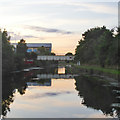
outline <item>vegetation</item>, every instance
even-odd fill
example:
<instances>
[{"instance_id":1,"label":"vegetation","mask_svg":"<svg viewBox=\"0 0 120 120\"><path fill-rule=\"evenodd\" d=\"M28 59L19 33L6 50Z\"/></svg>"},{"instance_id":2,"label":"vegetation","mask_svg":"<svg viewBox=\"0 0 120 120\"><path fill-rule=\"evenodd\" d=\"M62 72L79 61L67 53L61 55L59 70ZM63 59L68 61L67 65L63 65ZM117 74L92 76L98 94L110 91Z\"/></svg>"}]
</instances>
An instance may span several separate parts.
<instances>
[{"instance_id":1,"label":"vegetation","mask_svg":"<svg viewBox=\"0 0 120 120\"><path fill-rule=\"evenodd\" d=\"M31 59L36 60L37 58L37 53L33 52L30 52L26 54L27 59Z\"/></svg>"},{"instance_id":2,"label":"vegetation","mask_svg":"<svg viewBox=\"0 0 120 120\"><path fill-rule=\"evenodd\" d=\"M120 28L110 30L103 26L104 27L99 27L93 28L89 30L87 30L83 35L82 33L82 38L79 42L79 44L76 49L75 57L75 61L81 61L82 64L95 65L100 65L101 67L110 66L118 66L119 59L118 52L120 48L117 46L119 46L118 41L120 38Z\"/></svg>"},{"instance_id":3,"label":"vegetation","mask_svg":"<svg viewBox=\"0 0 120 120\"><path fill-rule=\"evenodd\" d=\"M39 55L50 55L54 56L57 55L53 52L50 52L49 49L48 49L43 46L41 47L39 47L37 53Z\"/></svg>"},{"instance_id":4,"label":"vegetation","mask_svg":"<svg viewBox=\"0 0 120 120\"><path fill-rule=\"evenodd\" d=\"M19 70L24 68L25 67L24 62L25 59L31 58L36 59L37 55L38 54L32 53L34 52L30 53L27 53L27 46L25 42L25 40L21 39L20 42L19 41L16 49L16 52L14 52L14 45L13 47L10 43L10 36L8 36L8 34L6 30L2 31L4 32L0 31L0 34L2 34L2 62L3 60L2 65L2 74L4 75L8 74L14 70Z\"/></svg>"},{"instance_id":5,"label":"vegetation","mask_svg":"<svg viewBox=\"0 0 120 120\"><path fill-rule=\"evenodd\" d=\"M22 69L24 66L24 61L27 57L27 46L25 42L25 40L21 39L19 43L18 41L17 49L16 50L16 54L15 61L17 69Z\"/></svg>"},{"instance_id":6,"label":"vegetation","mask_svg":"<svg viewBox=\"0 0 120 120\"><path fill-rule=\"evenodd\" d=\"M2 35L2 62L3 60L2 65L2 72L4 73L9 72L14 69L14 55L13 46L10 45L10 36L8 36L7 32L5 29L2 33L1 31Z\"/></svg>"},{"instance_id":7,"label":"vegetation","mask_svg":"<svg viewBox=\"0 0 120 120\"><path fill-rule=\"evenodd\" d=\"M82 38L79 42L79 44L76 49L75 54L75 60L76 62L80 60L81 64L93 65L104 67L113 66L118 68L119 60L118 52L120 48L117 46L119 46L120 32L120 28L117 28L110 30L103 26L104 27L99 27L93 28L88 30L82 34ZM39 55L55 55L55 53L51 53L49 50L44 47L39 47L37 53L33 52L29 53L27 53L27 46L24 39L21 39L17 46L16 53L14 52L14 48L10 43L10 36L8 36L7 32L5 29L2 33L1 31L2 37L2 54L3 65L2 67L4 73L4 71L8 71L8 72L14 69L14 68L18 69L22 69L24 66L24 60L27 59L31 59L36 60L38 54ZM70 55L74 55L70 52L69 52L65 54L66 56ZM92 66L93 69L97 69L94 67ZM99 67L96 68L100 68L99 70L101 70L102 69ZM108 71L110 70L106 70L104 71ZM87 68L89 69L88 65ZM115 73L117 72L112 72ZM43 64L42 62L41 64Z\"/></svg>"},{"instance_id":8,"label":"vegetation","mask_svg":"<svg viewBox=\"0 0 120 120\"><path fill-rule=\"evenodd\" d=\"M51 54L49 50L44 47L39 47L38 50L37 54L40 55L50 55Z\"/></svg>"},{"instance_id":9,"label":"vegetation","mask_svg":"<svg viewBox=\"0 0 120 120\"><path fill-rule=\"evenodd\" d=\"M109 69L96 66L80 66L80 68L91 69L101 71L107 73L116 74L120 74L120 71L119 71L115 69Z\"/></svg>"},{"instance_id":10,"label":"vegetation","mask_svg":"<svg viewBox=\"0 0 120 120\"><path fill-rule=\"evenodd\" d=\"M54 65L58 64L54 61L49 61L51 62L47 61L41 61L43 62L36 61L37 57L37 55L51 55L55 56L55 53L51 53L49 50L44 47L42 47L38 48L38 49L37 53L33 52L29 52L28 54L27 50L27 46L24 39L21 39L16 48L16 52L13 50L15 50L14 45L13 47L10 43L10 35L9 37L6 30L5 30L2 32L0 31L2 39L2 58L3 64L2 66L3 74L9 73L13 71L14 70L20 70L26 67L28 67L31 65L25 65L25 61L28 60L32 60L30 59L34 60L34 65L39 66L39 65L44 66L50 66L50 64L56 64Z\"/></svg>"},{"instance_id":11,"label":"vegetation","mask_svg":"<svg viewBox=\"0 0 120 120\"><path fill-rule=\"evenodd\" d=\"M115 74L116 75L120 74L120 71L116 70L117 69L105 68L97 66L81 65L80 66L74 65L74 67L76 70L73 69L71 72L73 73L75 70L78 74L80 71L79 69L84 69L89 70L100 71L106 73ZM70 68L69 69L70 71ZM77 72L77 70L78 70L78 71Z\"/></svg>"},{"instance_id":12,"label":"vegetation","mask_svg":"<svg viewBox=\"0 0 120 120\"><path fill-rule=\"evenodd\" d=\"M27 51L27 46L24 39L21 39L19 43L18 41L18 43L16 51L17 55L18 55L23 59L27 58L26 57Z\"/></svg>"}]
</instances>

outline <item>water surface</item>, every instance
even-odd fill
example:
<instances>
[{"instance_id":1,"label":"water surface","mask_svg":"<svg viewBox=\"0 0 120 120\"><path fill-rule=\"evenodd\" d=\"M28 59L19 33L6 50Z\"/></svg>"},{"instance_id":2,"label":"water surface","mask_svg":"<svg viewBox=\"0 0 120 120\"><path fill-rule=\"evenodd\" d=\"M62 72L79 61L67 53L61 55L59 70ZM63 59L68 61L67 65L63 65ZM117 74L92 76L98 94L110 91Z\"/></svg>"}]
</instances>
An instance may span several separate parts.
<instances>
[{"instance_id":1,"label":"water surface","mask_svg":"<svg viewBox=\"0 0 120 120\"><path fill-rule=\"evenodd\" d=\"M65 69L64 67L62 68L48 69L34 70L27 72L18 73L8 77L4 77L3 88L3 115L7 117L8 118L106 118L117 117L120 111L119 107L117 106L116 108L115 103L119 102L118 96L120 95L114 91L120 89L117 87L112 85L102 78L84 75L77 76L75 75L70 75L69 73L65 73Z\"/></svg>"}]
</instances>

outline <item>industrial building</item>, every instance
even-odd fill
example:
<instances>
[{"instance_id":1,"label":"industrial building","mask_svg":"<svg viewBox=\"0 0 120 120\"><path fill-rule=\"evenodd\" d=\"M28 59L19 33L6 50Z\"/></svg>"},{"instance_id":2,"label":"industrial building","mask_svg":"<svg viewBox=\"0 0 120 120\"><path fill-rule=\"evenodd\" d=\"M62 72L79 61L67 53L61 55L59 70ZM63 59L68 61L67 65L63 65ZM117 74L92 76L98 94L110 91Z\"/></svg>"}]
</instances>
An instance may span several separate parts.
<instances>
[{"instance_id":1,"label":"industrial building","mask_svg":"<svg viewBox=\"0 0 120 120\"><path fill-rule=\"evenodd\" d=\"M40 47L44 47L50 51L51 53L52 49L52 44L50 43L26 43L27 47L28 47L27 52L37 52L37 49ZM17 44L18 43L12 43L12 46L13 44L16 49Z\"/></svg>"}]
</instances>

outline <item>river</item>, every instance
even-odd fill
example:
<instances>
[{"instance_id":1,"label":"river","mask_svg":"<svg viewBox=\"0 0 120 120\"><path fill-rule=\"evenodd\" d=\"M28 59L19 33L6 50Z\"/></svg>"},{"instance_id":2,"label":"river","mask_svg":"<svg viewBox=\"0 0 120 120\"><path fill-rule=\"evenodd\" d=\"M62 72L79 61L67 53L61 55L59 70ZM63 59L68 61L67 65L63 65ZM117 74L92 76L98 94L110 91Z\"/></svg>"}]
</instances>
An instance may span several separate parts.
<instances>
[{"instance_id":1,"label":"river","mask_svg":"<svg viewBox=\"0 0 120 120\"><path fill-rule=\"evenodd\" d=\"M109 82L102 77L83 75L78 76L73 74L66 73L65 68L66 67L59 67L57 68L50 68L35 70L32 69L27 71L21 72L12 73L12 75L3 77L3 91L2 89L3 94L2 111L4 117L7 118L112 118L116 118L119 116L120 110L120 104L119 102L120 98L120 94L119 92L120 88L118 87L116 82Z\"/></svg>"}]
</instances>

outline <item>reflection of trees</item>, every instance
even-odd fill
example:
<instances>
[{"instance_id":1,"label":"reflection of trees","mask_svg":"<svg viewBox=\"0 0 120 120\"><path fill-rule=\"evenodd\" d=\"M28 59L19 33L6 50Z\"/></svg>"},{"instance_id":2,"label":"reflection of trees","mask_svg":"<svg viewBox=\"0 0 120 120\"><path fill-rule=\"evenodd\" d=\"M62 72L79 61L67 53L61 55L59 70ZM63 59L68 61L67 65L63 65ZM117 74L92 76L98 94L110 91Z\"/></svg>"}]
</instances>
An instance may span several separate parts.
<instances>
[{"instance_id":1,"label":"reflection of trees","mask_svg":"<svg viewBox=\"0 0 120 120\"><path fill-rule=\"evenodd\" d=\"M10 110L9 106L13 101L13 95L9 95L11 96L7 96L9 97L6 99L3 98L2 105L2 115L5 116L6 116L8 110L9 112Z\"/></svg>"},{"instance_id":2,"label":"reflection of trees","mask_svg":"<svg viewBox=\"0 0 120 120\"><path fill-rule=\"evenodd\" d=\"M19 74L15 75L17 74L10 76L3 76L2 89L2 112L3 116L6 116L8 110L9 112L10 110L10 105L14 100L14 96L15 90L16 88L21 95L25 94L25 93L27 86L25 81L24 78L23 74Z\"/></svg>"},{"instance_id":3,"label":"reflection of trees","mask_svg":"<svg viewBox=\"0 0 120 120\"><path fill-rule=\"evenodd\" d=\"M47 83L51 83L51 79L40 79L40 81L35 81L38 83L39 85L39 83L44 85L44 83L49 82Z\"/></svg>"},{"instance_id":4,"label":"reflection of trees","mask_svg":"<svg viewBox=\"0 0 120 120\"><path fill-rule=\"evenodd\" d=\"M93 77L81 76L80 77L76 77L75 79L76 81L75 86L76 84L76 90L80 91L79 92L78 94L82 97L83 97L83 102L81 103L88 107L95 108L93 109L101 110L105 115L109 115L113 116L114 114L115 109L113 109L112 105L111 107L112 103L118 102L116 98L116 94L112 92L113 88L111 87L104 86L105 84L106 83L102 81L98 81L97 78ZM117 110L116 113L118 112Z\"/></svg>"},{"instance_id":5,"label":"reflection of trees","mask_svg":"<svg viewBox=\"0 0 120 120\"><path fill-rule=\"evenodd\" d=\"M14 95L16 88L17 90L21 95L25 94L25 93L27 86L27 82L32 80L29 80L33 77L36 77L37 74L46 73L46 74L49 73L55 73L56 69L54 68L50 68L52 69L43 69L39 71L40 70L36 71L24 72L25 73L20 72L22 73L16 73L15 75L15 73L8 76L3 76L2 81L3 81L2 84L2 115L5 116L6 116L8 111L10 111L10 104L13 103L14 99ZM51 80L41 80L40 83L43 84L46 82L51 82Z\"/></svg>"},{"instance_id":6,"label":"reflection of trees","mask_svg":"<svg viewBox=\"0 0 120 120\"><path fill-rule=\"evenodd\" d=\"M42 70L38 73L44 74L42 73L47 74L51 74L49 73L53 74L57 74L58 72L58 68L52 67L51 68L41 69Z\"/></svg>"}]
</instances>

